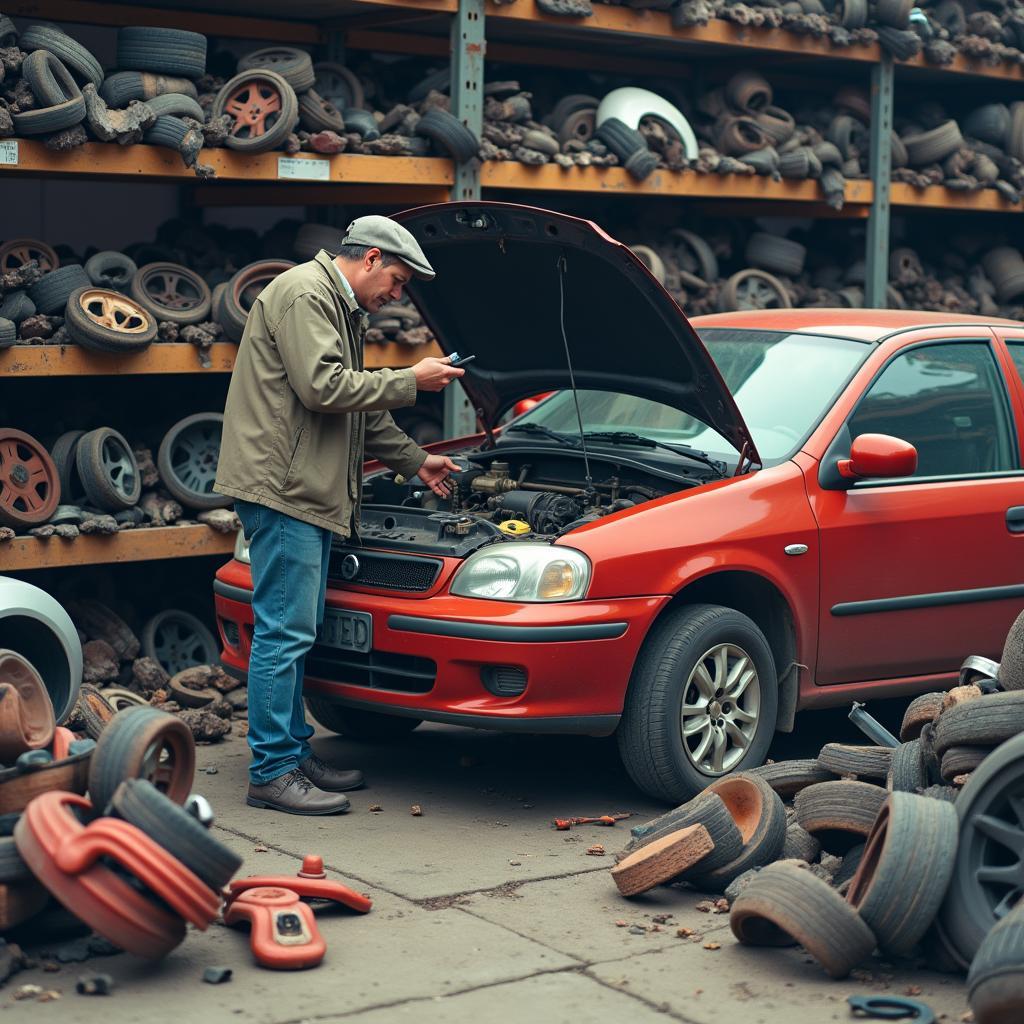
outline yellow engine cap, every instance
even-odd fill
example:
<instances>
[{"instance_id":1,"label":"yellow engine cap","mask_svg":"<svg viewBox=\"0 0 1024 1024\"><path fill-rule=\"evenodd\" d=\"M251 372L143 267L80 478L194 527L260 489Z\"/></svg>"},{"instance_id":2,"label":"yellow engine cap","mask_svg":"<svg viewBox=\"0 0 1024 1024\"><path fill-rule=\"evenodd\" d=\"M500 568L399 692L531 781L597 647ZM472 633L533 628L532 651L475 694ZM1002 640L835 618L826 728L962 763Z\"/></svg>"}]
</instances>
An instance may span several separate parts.
<instances>
[{"instance_id":1,"label":"yellow engine cap","mask_svg":"<svg viewBox=\"0 0 1024 1024\"><path fill-rule=\"evenodd\" d=\"M499 523L499 530L507 535L516 536L521 536L531 532L531 528L525 521L512 519Z\"/></svg>"}]
</instances>

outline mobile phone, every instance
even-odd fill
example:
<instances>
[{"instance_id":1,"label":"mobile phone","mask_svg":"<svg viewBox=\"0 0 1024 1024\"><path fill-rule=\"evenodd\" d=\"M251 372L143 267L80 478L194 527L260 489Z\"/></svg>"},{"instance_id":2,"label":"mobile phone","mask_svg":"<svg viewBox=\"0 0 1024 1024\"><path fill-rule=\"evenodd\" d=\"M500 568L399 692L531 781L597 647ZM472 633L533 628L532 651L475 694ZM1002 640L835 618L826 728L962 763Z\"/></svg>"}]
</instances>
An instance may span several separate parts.
<instances>
[{"instance_id":1,"label":"mobile phone","mask_svg":"<svg viewBox=\"0 0 1024 1024\"><path fill-rule=\"evenodd\" d=\"M450 365L454 367L460 367L472 361L476 358L476 354L471 354L464 356L460 356L458 352L453 352L451 355L451 360Z\"/></svg>"}]
</instances>

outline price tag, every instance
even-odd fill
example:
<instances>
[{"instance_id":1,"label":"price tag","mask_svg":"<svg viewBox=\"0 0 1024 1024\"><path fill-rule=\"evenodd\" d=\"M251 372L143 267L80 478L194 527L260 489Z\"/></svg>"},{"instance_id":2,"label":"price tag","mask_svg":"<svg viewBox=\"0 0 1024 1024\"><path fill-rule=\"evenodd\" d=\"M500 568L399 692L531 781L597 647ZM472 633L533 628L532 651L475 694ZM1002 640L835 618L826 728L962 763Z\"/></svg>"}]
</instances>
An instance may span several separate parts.
<instances>
[{"instance_id":1,"label":"price tag","mask_svg":"<svg viewBox=\"0 0 1024 1024\"><path fill-rule=\"evenodd\" d=\"M325 159L278 157L278 179L330 181L330 161Z\"/></svg>"},{"instance_id":2,"label":"price tag","mask_svg":"<svg viewBox=\"0 0 1024 1024\"><path fill-rule=\"evenodd\" d=\"M18 165L19 161L18 140L0 140L0 165L7 165L14 166Z\"/></svg>"}]
</instances>

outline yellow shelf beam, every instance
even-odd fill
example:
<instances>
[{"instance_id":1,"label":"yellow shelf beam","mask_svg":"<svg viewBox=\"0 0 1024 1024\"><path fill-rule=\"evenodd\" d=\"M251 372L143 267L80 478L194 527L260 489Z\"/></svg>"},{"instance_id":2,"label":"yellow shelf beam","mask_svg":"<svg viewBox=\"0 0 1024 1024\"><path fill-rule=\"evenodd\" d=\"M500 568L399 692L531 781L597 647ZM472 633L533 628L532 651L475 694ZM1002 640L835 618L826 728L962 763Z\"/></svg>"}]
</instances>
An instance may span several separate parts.
<instances>
[{"instance_id":1,"label":"yellow shelf beam","mask_svg":"<svg viewBox=\"0 0 1024 1024\"><path fill-rule=\"evenodd\" d=\"M924 207L935 209L1014 213L1022 213L1022 204L1015 204L1010 202L994 189L987 188L974 192L965 192L949 189L941 185L933 185L921 190L909 184L894 182L891 187L890 203L894 207Z\"/></svg>"},{"instance_id":2,"label":"yellow shelf beam","mask_svg":"<svg viewBox=\"0 0 1024 1024\"><path fill-rule=\"evenodd\" d=\"M55 536L44 540L31 537L18 537L11 541L0 543L0 562L5 572L10 572L81 565L125 563L162 559L231 554L234 544L234 535L218 533L205 525L151 528L130 530L111 535L82 535L72 540L65 540Z\"/></svg>"}]
</instances>

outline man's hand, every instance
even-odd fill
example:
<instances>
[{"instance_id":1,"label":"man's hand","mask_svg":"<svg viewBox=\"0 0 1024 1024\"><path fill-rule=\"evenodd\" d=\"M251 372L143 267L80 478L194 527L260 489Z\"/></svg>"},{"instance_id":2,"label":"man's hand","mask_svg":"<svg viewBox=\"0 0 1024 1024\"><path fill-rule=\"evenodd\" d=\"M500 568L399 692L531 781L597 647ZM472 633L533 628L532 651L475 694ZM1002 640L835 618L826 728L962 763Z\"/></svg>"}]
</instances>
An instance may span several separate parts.
<instances>
[{"instance_id":1,"label":"man's hand","mask_svg":"<svg viewBox=\"0 0 1024 1024\"><path fill-rule=\"evenodd\" d=\"M448 497L451 492L451 486L447 479L451 472L461 472L460 467L447 457L436 454L429 454L419 471L419 476L438 497ZM441 362L434 358L433 362Z\"/></svg>"},{"instance_id":2,"label":"man's hand","mask_svg":"<svg viewBox=\"0 0 1024 1024\"><path fill-rule=\"evenodd\" d=\"M465 369L452 367L450 357L441 358L433 357L424 358L413 366L417 390L435 392L442 391L448 383L464 375Z\"/></svg>"}]
</instances>

